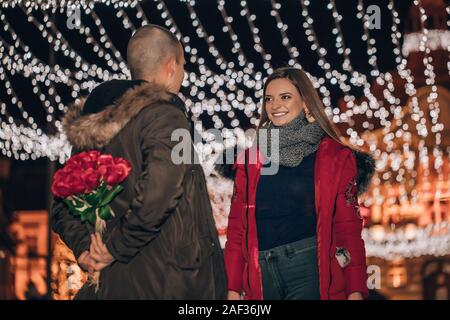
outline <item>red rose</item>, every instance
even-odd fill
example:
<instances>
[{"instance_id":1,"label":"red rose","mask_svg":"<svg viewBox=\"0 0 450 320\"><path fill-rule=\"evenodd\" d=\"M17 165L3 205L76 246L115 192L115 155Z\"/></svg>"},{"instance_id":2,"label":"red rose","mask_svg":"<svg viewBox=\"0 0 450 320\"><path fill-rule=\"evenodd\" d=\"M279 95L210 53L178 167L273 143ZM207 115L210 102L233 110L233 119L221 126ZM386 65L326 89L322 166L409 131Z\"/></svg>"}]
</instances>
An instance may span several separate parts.
<instances>
[{"instance_id":1,"label":"red rose","mask_svg":"<svg viewBox=\"0 0 450 320\"><path fill-rule=\"evenodd\" d=\"M89 190L83 178L83 169L74 165L69 165L57 171L54 176L54 180L51 189L52 192L55 196L65 198L76 194L80 194L85 193Z\"/></svg>"},{"instance_id":2,"label":"red rose","mask_svg":"<svg viewBox=\"0 0 450 320\"><path fill-rule=\"evenodd\" d=\"M101 161L106 164L99 165L98 169L103 179L108 185L113 186L119 184L127 178L131 170L131 166L129 162L122 158L116 158L112 159L105 157ZM113 160L112 163L109 162ZM100 163L100 158L99 161Z\"/></svg>"},{"instance_id":3,"label":"red rose","mask_svg":"<svg viewBox=\"0 0 450 320\"><path fill-rule=\"evenodd\" d=\"M91 168L96 169L97 167L97 163L98 159L101 155L102 154L98 151L94 150L92 151L88 151L80 153L79 156L81 160L83 169L86 169Z\"/></svg>"},{"instance_id":4,"label":"red rose","mask_svg":"<svg viewBox=\"0 0 450 320\"><path fill-rule=\"evenodd\" d=\"M75 155L68 159L64 168L72 166L75 167L82 167L82 162L81 158L77 155Z\"/></svg>"},{"instance_id":5,"label":"red rose","mask_svg":"<svg viewBox=\"0 0 450 320\"><path fill-rule=\"evenodd\" d=\"M115 168L113 165L101 165L103 166L99 166L98 170L103 180L109 185L113 185L118 182L119 178L119 177Z\"/></svg>"},{"instance_id":6,"label":"red rose","mask_svg":"<svg viewBox=\"0 0 450 320\"><path fill-rule=\"evenodd\" d=\"M103 154L97 150L92 150L87 152L89 156L90 156L92 160L96 160Z\"/></svg>"},{"instance_id":7,"label":"red rose","mask_svg":"<svg viewBox=\"0 0 450 320\"><path fill-rule=\"evenodd\" d=\"M57 197L65 198L72 195L72 192L70 188L69 184L66 180L66 177L70 175L63 169L60 169L55 173L53 181L51 188L51 192Z\"/></svg>"},{"instance_id":8,"label":"red rose","mask_svg":"<svg viewBox=\"0 0 450 320\"><path fill-rule=\"evenodd\" d=\"M84 169L92 168L95 169L97 168L97 161L101 154L99 151L93 150L91 151L85 151L77 154L73 156L68 160L66 165L69 165L74 166L72 165L78 166Z\"/></svg>"},{"instance_id":9,"label":"red rose","mask_svg":"<svg viewBox=\"0 0 450 320\"><path fill-rule=\"evenodd\" d=\"M62 170L66 173L69 174L74 171L80 171L84 170L81 163L77 161L71 161L70 163L68 162L64 167Z\"/></svg>"},{"instance_id":10,"label":"red rose","mask_svg":"<svg viewBox=\"0 0 450 320\"><path fill-rule=\"evenodd\" d=\"M131 166L128 161L120 157L114 158L110 155L103 155L98 151L94 150L82 152L71 157L67 162L64 168L58 170L55 174L51 189L52 193L58 197L65 198L73 195L77 195L89 193L96 189L100 186L100 177L109 185L113 186L121 183L127 178L131 170Z\"/></svg>"},{"instance_id":11,"label":"red rose","mask_svg":"<svg viewBox=\"0 0 450 320\"><path fill-rule=\"evenodd\" d=\"M102 154L98 151L97 150L93 150L89 151L84 151L72 156L81 159L85 159L90 161L94 160L96 161L101 155Z\"/></svg>"},{"instance_id":12,"label":"red rose","mask_svg":"<svg viewBox=\"0 0 450 320\"><path fill-rule=\"evenodd\" d=\"M84 170L82 174L82 178L87 188L86 193L92 192L94 190L99 187L100 183L100 173L92 168L87 168L89 169Z\"/></svg>"},{"instance_id":13,"label":"red rose","mask_svg":"<svg viewBox=\"0 0 450 320\"><path fill-rule=\"evenodd\" d=\"M114 159L111 154L110 156L109 154L107 155L102 155L98 157L97 162L99 166L104 165L113 165L114 163Z\"/></svg>"},{"instance_id":14,"label":"red rose","mask_svg":"<svg viewBox=\"0 0 450 320\"><path fill-rule=\"evenodd\" d=\"M127 178L132 168L130 163L126 160L122 158L118 157L114 159L115 166L122 167L124 176L121 182Z\"/></svg>"},{"instance_id":15,"label":"red rose","mask_svg":"<svg viewBox=\"0 0 450 320\"><path fill-rule=\"evenodd\" d=\"M87 189L88 189L86 184L83 178L83 174L84 170L77 168L73 168L73 169L69 171L69 175L64 179L69 185L72 194L79 194L86 193Z\"/></svg>"},{"instance_id":16,"label":"red rose","mask_svg":"<svg viewBox=\"0 0 450 320\"><path fill-rule=\"evenodd\" d=\"M76 167L65 167L57 171L54 176L52 185L51 190L53 194L57 197L64 198L74 195L90 192L89 188L93 185L93 177L89 176L88 183L86 183L83 176L84 174L83 170Z\"/></svg>"}]
</instances>

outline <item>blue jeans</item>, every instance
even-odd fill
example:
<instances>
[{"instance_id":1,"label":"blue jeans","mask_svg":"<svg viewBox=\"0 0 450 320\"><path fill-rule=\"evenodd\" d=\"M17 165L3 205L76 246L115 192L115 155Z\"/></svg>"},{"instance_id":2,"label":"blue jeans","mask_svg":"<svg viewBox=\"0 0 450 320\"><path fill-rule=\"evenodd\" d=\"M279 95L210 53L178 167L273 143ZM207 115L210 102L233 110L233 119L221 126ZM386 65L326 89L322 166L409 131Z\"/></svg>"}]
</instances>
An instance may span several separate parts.
<instances>
[{"instance_id":1,"label":"blue jeans","mask_svg":"<svg viewBox=\"0 0 450 320\"><path fill-rule=\"evenodd\" d=\"M316 300L320 299L319 277L317 255L317 237L312 237L259 252L259 262L262 274L263 296L264 300Z\"/></svg>"}]
</instances>

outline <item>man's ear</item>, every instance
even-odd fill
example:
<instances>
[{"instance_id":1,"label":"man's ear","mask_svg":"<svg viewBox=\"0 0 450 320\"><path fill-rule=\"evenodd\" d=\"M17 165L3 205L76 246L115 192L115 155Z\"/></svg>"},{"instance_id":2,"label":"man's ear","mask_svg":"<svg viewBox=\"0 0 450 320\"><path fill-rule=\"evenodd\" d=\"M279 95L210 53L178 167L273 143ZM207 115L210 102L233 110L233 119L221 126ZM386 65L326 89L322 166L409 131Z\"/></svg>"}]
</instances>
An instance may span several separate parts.
<instances>
[{"instance_id":1,"label":"man's ear","mask_svg":"<svg viewBox=\"0 0 450 320\"><path fill-rule=\"evenodd\" d=\"M176 71L176 63L177 65L176 58L174 57L172 57L168 59L166 63L166 69L168 77L168 78L172 78L175 75Z\"/></svg>"}]
</instances>

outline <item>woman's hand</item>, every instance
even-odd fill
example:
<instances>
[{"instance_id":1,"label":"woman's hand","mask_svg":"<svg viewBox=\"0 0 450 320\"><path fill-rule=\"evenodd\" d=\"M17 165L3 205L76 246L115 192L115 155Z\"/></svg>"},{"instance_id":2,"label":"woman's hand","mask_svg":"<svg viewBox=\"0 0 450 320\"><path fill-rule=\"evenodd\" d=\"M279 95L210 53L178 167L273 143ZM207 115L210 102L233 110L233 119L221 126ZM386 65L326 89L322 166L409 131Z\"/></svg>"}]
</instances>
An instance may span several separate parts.
<instances>
[{"instance_id":1,"label":"woman's hand","mask_svg":"<svg viewBox=\"0 0 450 320\"><path fill-rule=\"evenodd\" d=\"M241 300L241 296L238 292L234 291L228 291L228 300Z\"/></svg>"},{"instance_id":2,"label":"woman's hand","mask_svg":"<svg viewBox=\"0 0 450 320\"><path fill-rule=\"evenodd\" d=\"M353 292L355 293L351 293L348 297L348 300L363 300L363 297L361 293L359 292Z\"/></svg>"}]
</instances>

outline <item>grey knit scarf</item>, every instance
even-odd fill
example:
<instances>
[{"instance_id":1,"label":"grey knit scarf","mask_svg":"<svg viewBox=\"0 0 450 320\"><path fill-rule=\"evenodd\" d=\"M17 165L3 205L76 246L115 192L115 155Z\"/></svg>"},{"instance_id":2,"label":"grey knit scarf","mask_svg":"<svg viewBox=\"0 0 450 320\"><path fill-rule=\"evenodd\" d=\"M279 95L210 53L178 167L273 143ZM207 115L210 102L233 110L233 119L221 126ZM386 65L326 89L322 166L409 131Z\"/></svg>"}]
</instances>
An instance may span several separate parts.
<instances>
[{"instance_id":1,"label":"grey knit scarf","mask_svg":"<svg viewBox=\"0 0 450 320\"><path fill-rule=\"evenodd\" d=\"M259 139L260 133L258 135L258 141L261 151L267 150L267 158L280 164L287 167L293 167L297 166L302 162L303 158L316 151L322 138L325 134L323 130L316 121L309 123L306 118L303 109L299 116L289 123L283 126L274 126L270 121L269 125L262 127L262 129L267 129L267 139L263 138ZM279 157L271 154L271 144L272 130L277 129L279 130Z\"/></svg>"}]
</instances>

